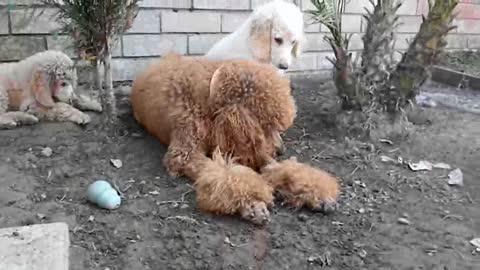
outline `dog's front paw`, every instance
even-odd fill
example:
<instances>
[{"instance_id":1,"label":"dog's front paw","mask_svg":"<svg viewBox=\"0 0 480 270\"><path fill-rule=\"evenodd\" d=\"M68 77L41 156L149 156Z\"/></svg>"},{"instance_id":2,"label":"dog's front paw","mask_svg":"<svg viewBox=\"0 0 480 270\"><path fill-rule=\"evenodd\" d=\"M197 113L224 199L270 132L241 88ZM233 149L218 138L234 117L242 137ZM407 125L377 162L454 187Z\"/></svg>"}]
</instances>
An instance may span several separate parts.
<instances>
[{"instance_id":1,"label":"dog's front paw","mask_svg":"<svg viewBox=\"0 0 480 270\"><path fill-rule=\"evenodd\" d=\"M23 124L30 125L36 124L40 121L39 120L36 116L27 114L28 115L22 116L22 118L18 120Z\"/></svg>"},{"instance_id":2,"label":"dog's front paw","mask_svg":"<svg viewBox=\"0 0 480 270\"><path fill-rule=\"evenodd\" d=\"M269 211L266 203L261 201L254 201L249 203L248 203L239 209L239 210L241 217L255 224L260 225L264 225L270 222L270 213Z\"/></svg>"},{"instance_id":3,"label":"dog's front paw","mask_svg":"<svg viewBox=\"0 0 480 270\"><path fill-rule=\"evenodd\" d=\"M291 205L297 208L307 207L315 211L319 211L328 214L336 211L337 207L337 199L340 191L339 186L335 177L324 171L299 162L294 158L276 163L271 163L262 169L262 173L266 179L270 182L275 189L276 193Z\"/></svg>"},{"instance_id":4,"label":"dog's front paw","mask_svg":"<svg viewBox=\"0 0 480 270\"><path fill-rule=\"evenodd\" d=\"M75 123L81 125L85 125L89 123L90 123L91 119L89 115L81 112L77 113L76 113L71 116L70 120Z\"/></svg>"},{"instance_id":5,"label":"dog's front paw","mask_svg":"<svg viewBox=\"0 0 480 270\"><path fill-rule=\"evenodd\" d=\"M100 103L92 98L80 94L73 102L74 106L81 110L85 110L97 112L101 112L104 110L103 109Z\"/></svg>"},{"instance_id":6,"label":"dog's front paw","mask_svg":"<svg viewBox=\"0 0 480 270\"><path fill-rule=\"evenodd\" d=\"M12 119L1 119L0 117L0 129L12 129L16 127L18 125L16 121Z\"/></svg>"},{"instance_id":7,"label":"dog's front paw","mask_svg":"<svg viewBox=\"0 0 480 270\"><path fill-rule=\"evenodd\" d=\"M322 201L316 205L314 205L310 208L314 211L317 211L327 215L336 212L338 209L338 204L335 200L330 198L331 199L326 199L323 201Z\"/></svg>"}]
</instances>

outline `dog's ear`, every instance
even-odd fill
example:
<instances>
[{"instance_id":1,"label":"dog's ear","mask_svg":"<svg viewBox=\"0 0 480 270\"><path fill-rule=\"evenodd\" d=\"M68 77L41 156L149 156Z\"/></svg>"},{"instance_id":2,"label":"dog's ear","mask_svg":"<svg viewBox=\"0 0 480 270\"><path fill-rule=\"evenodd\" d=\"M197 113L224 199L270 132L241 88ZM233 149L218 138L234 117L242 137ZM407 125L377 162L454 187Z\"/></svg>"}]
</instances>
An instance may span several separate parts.
<instances>
[{"instance_id":1,"label":"dog's ear","mask_svg":"<svg viewBox=\"0 0 480 270\"><path fill-rule=\"evenodd\" d=\"M218 90L221 86L221 82L223 81L224 77L224 73L226 69L226 67L227 66L223 65L218 68L215 71L212 76L210 83L209 97L212 98L214 97L217 92L218 94Z\"/></svg>"},{"instance_id":2,"label":"dog's ear","mask_svg":"<svg viewBox=\"0 0 480 270\"><path fill-rule=\"evenodd\" d=\"M49 75L44 72L38 71L34 73L31 84L32 93L36 101L41 105L48 108L54 107L55 103L52 96L53 96L52 87L56 87L50 80Z\"/></svg>"},{"instance_id":3,"label":"dog's ear","mask_svg":"<svg viewBox=\"0 0 480 270\"><path fill-rule=\"evenodd\" d=\"M305 41L305 37L302 35L297 41L294 45L292 49L292 55L296 58L300 56L302 52L303 48L302 48Z\"/></svg>"},{"instance_id":4,"label":"dog's ear","mask_svg":"<svg viewBox=\"0 0 480 270\"><path fill-rule=\"evenodd\" d=\"M260 19L255 19L251 22L249 38L248 44L252 54L257 61L265 63L269 63L271 60L271 52L272 32L273 24L272 19L266 19L268 20L258 18Z\"/></svg>"}]
</instances>

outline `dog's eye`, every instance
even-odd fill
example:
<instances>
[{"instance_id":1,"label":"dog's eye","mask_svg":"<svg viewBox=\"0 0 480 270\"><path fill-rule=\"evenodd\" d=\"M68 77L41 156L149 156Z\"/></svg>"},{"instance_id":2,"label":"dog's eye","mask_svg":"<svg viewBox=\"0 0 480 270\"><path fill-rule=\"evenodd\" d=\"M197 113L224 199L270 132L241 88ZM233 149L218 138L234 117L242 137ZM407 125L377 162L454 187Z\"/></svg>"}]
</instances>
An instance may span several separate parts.
<instances>
[{"instance_id":1,"label":"dog's eye","mask_svg":"<svg viewBox=\"0 0 480 270\"><path fill-rule=\"evenodd\" d=\"M283 43L283 39L281 38L276 37L278 38L274 38L274 40L278 45L282 45Z\"/></svg>"},{"instance_id":2,"label":"dog's eye","mask_svg":"<svg viewBox=\"0 0 480 270\"><path fill-rule=\"evenodd\" d=\"M66 87L67 85L67 83L66 82L62 82L61 85L61 87Z\"/></svg>"}]
</instances>

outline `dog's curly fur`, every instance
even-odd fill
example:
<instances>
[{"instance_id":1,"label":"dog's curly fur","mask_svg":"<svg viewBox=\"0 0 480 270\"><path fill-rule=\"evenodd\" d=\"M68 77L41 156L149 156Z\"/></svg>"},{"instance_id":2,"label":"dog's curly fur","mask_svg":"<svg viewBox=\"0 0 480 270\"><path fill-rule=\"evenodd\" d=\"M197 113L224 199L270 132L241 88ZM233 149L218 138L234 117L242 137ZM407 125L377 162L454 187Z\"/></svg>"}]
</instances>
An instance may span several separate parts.
<instances>
[{"instance_id":1,"label":"dog's curly fur","mask_svg":"<svg viewBox=\"0 0 480 270\"><path fill-rule=\"evenodd\" d=\"M171 52L149 67L134 80L131 95L131 101L134 117L153 135L169 147L163 161L171 176L185 175L194 180L197 193L197 201L200 209L221 214L229 214L240 213L243 217L256 223L263 223L269 219L268 207L273 201L273 187L284 187L257 173L263 168L270 168L275 162L276 149L281 143L279 134L292 125L296 114L296 107L292 97L288 79L279 75L275 68L267 64L261 64L253 60L237 60L215 61L200 57L185 57ZM309 181L318 181L317 176L324 177L317 170L306 166L301 168L314 173L311 177L302 177L303 186L315 189L303 191L315 196L306 195L304 204L310 206L322 203L322 196L327 193L329 200L333 193L324 191L322 184L309 184ZM223 157L221 153L235 158Z\"/></svg>"},{"instance_id":2,"label":"dog's curly fur","mask_svg":"<svg viewBox=\"0 0 480 270\"><path fill-rule=\"evenodd\" d=\"M70 121L79 124L85 124L90 121L90 117L86 114L75 108L70 104L75 103L79 109L97 111L102 111L100 104L86 99L86 97L79 97L74 92L77 82L76 72L73 61L65 54L61 52L51 50L37 53L27 58L15 63L6 63L0 64L0 129L12 128L21 124L32 124L36 123L40 120L61 121Z\"/></svg>"},{"instance_id":3,"label":"dog's curly fur","mask_svg":"<svg viewBox=\"0 0 480 270\"><path fill-rule=\"evenodd\" d=\"M295 157L279 162L274 161L268 165L262 168L262 176L269 182L279 195L295 207L299 208L304 206L326 213L330 213L337 209L337 205L336 200L339 194L339 187L336 178L324 171L312 167L306 164L298 162L296 158Z\"/></svg>"}]
</instances>

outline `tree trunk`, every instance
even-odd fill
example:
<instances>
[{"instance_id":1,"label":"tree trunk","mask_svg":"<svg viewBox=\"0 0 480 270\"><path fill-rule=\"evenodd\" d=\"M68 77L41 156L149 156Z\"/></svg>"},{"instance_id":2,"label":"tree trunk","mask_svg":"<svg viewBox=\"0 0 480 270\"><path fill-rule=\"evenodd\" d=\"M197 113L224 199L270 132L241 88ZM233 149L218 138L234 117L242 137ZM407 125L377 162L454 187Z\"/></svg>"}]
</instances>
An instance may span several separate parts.
<instances>
[{"instance_id":1,"label":"tree trunk","mask_svg":"<svg viewBox=\"0 0 480 270\"><path fill-rule=\"evenodd\" d=\"M94 74L95 82L95 88L99 91L101 92L103 87L103 81L101 69L102 65L101 61L97 56L97 58L94 63L93 61L94 68L93 72L96 74Z\"/></svg>"},{"instance_id":2,"label":"tree trunk","mask_svg":"<svg viewBox=\"0 0 480 270\"><path fill-rule=\"evenodd\" d=\"M104 58L104 77L105 87L102 92L101 98L102 102L102 106L104 107L105 111L105 124L114 124L117 119L117 114L116 101L113 86L112 72L111 65L111 50L109 42L107 42L104 52L105 57Z\"/></svg>"},{"instance_id":3,"label":"tree trunk","mask_svg":"<svg viewBox=\"0 0 480 270\"><path fill-rule=\"evenodd\" d=\"M457 4L458 0L447 0L437 1L433 4L429 1L429 12L427 18L424 18L419 31L390 78L387 88L385 90L385 104L388 112L393 113L397 112L408 104L410 99L413 101L419 88L427 80L431 65L435 63L447 44L446 38L448 33L455 28L451 26L454 16L453 12Z\"/></svg>"}]
</instances>

